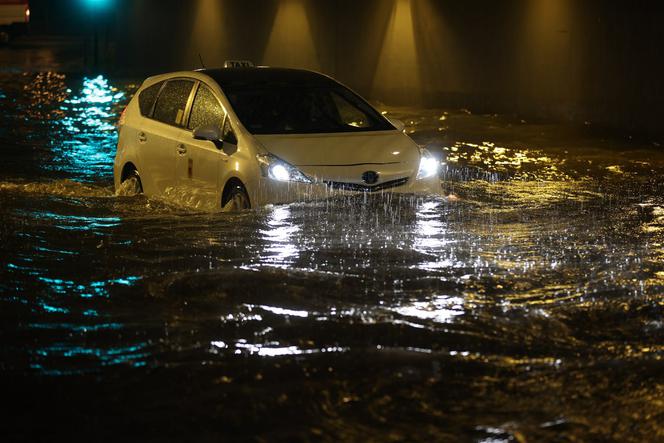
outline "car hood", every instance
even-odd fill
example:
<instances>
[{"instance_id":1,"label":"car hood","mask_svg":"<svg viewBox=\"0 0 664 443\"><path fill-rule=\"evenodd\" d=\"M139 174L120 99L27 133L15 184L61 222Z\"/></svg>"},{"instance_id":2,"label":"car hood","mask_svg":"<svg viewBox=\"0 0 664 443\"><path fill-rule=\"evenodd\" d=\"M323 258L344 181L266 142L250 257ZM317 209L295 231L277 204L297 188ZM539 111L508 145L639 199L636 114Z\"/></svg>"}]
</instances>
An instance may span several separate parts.
<instances>
[{"instance_id":1,"label":"car hood","mask_svg":"<svg viewBox=\"0 0 664 443\"><path fill-rule=\"evenodd\" d=\"M306 174L324 180L339 180L357 183L361 183L362 172L370 170L380 173L381 178L378 183L397 178L410 177L419 165L420 154L417 146L409 137L398 131L381 132L299 135L260 135L255 137L267 151L297 167Z\"/></svg>"}]
</instances>

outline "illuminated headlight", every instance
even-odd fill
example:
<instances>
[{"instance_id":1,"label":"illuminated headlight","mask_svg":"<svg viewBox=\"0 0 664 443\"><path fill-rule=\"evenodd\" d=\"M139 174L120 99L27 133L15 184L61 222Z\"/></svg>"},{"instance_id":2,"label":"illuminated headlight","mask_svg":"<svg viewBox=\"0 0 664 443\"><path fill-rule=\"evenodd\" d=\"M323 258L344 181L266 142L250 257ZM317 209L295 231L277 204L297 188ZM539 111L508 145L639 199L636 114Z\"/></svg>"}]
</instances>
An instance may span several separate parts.
<instances>
[{"instance_id":1,"label":"illuminated headlight","mask_svg":"<svg viewBox=\"0 0 664 443\"><path fill-rule=\"evenodd\" d=\"M437 174L439 170L440 163L427 149L422 149L421 152L420 163L417 178L418 180L421 179L429 178Z\"/></svg>"},{"instance_id":2,"label":"illuminated headlight","mask_svg":"<svg viewBox=\"0 0 664 443\"><path fill-rule=\"evenodd\" d=\"M268 154L257 156L264 176L277 181L290 182L311 183L312 181L305 175L295 167L273 155Z\"/></svg>"}]
</instances>

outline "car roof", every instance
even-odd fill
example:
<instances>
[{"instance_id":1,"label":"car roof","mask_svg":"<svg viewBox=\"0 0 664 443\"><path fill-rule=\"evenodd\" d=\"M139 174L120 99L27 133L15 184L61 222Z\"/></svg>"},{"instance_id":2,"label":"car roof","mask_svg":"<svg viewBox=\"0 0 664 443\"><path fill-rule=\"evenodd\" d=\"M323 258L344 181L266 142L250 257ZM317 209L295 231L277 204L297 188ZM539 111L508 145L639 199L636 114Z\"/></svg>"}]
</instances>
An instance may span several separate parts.
<instances>
[{"instance_id":1,"label":"car roof","mask_svg":"<svg viewBox=\"0 0 664 443\"><path fill-rule=\"evenodd\" d=\"M239 87L253 87L265 84L306 85L336 85L337 83L329 77L322 74L306 70L285 68L251 67L249 68L236 68L206 69L197 71L207 75L216 81L222 89L231 89Z\"/></svg>"}]
</instances>

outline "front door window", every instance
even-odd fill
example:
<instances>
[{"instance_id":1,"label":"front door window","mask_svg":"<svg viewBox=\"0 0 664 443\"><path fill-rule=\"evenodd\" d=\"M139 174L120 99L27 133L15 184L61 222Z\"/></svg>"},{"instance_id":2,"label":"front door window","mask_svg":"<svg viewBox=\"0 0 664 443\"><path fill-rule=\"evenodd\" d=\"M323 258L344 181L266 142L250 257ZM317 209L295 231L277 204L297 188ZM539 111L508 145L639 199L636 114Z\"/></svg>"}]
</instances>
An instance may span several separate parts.
<instances>
[{"instance_id":1,"label":"front door window","mask_svg":"<svg viewBox=\"0 0 664 443\"><path fill-rule=\"evenodd\" d=\"M201 84L196 94L193 104L191 114L188 125L188 129L193 130L202 126L214 125L221 126L224 116L224 111L216 98L208 87Z\"/></svg>"}]
</instances>

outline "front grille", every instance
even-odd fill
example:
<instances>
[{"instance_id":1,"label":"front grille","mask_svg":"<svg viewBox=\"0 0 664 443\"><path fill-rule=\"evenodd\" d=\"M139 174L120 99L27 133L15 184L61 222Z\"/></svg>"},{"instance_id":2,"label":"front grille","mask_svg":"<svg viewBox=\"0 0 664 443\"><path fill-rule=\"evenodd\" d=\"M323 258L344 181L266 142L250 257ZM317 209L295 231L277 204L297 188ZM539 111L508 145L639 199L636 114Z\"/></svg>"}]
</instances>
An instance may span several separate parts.
<instances>
[{"instance_id":1,"label":"front grille","mask_svg":"<svg viewBox=\"0 0 664 443\"><path fill-rule=\"evenodd\" d=\"M363 192L367 192L371 193L397 187L404 185L408 182L409 178L407 177L403 178L394 180L371 186L367 185L340 182L330 181L325 181L325 183L329 188L350 191Z\"/></svg>"}]
</instances>

